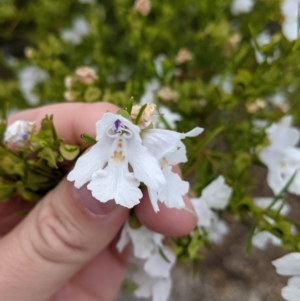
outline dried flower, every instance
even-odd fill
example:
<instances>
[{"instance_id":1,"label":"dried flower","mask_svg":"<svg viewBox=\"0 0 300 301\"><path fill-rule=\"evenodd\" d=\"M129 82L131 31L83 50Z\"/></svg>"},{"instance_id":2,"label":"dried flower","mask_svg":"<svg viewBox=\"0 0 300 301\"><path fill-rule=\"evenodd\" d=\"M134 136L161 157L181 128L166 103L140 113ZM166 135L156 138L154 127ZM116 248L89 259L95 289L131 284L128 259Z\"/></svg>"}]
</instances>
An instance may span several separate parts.
<instances>
[{"instance_id":1,"label":"dried flower","mask_svg":"<svg viewBox=\"0 0 300 301\"><path fill-rule=\"evenodd\" d=\"M146 16L151 12L151 1L149 0L136 0L135 4L134 2L134 8L133 6L134 11L139 12L141 15Z\"/></svg>"},{"instance_id":2,"label":"dried flower","mask_svg":"<svg viewBox=\"0 0 300 301\"><path fill-rule=\"evenodd\" d=\"M72 91L65 91L64 93L64 97L66 101L71 102L75 101L74 95L73 95Z\"/></svg>"},{"instance_id":3,"label":"dried flower","mask_svg":"<svg viewBox=\"0 0 300 301\"><path fill-rule=\"evenodd\" d=\"M74 81L73 77L71 76L66 76L64 80L65 87L68 89L71 89L72 85Z\"/></svg>"},{"instance_id":4,"label":"dried flower","mask_svg":"<svg viewBox=\"0 0 300 301\"><path fill-rule=\"evenodd\" d=\"M144 123L149 121L154 112L156 108L156 105L154 104L147 104L147 106L143 112L140 121L140 123ZM134 121L137 117L142 107L141 105L136 105L132 107L131 116L131 117Z\"/></svg>"},{"instance_id":5,"label":"dried flower","mask_svg":"<svg viewBox=\"0 0 300 301\"><path fill-rule=\"evenodd\" d=\"M79 81L85 84L90 84L94 82L98 77L96 73L92 68L83 66L85 67L76 68L75 74L77 77Z\"/></svg>"},{"instance_id":6,"label":"dried flower","mask_svg":"<svg viewBox=\"0 0 300 301\"><path fill-rule=\"evenodd\" d=\"M160 89L157 94L158 97L167 102L172 102L170 101L176 102L179 97L179 93L173 90L169 87L164 87Z\"/></svg>"},{"instance_id":7,"label":"dried flower","mask_svg":"<svg viewBox=\"0 0 300 301\"><path fill-rule=\"evenodd\" d=\"M186 48L181 48L176 56L175 61L177 65L183 64L187 62L192 60L193 58L193 56L191 52Z\"/></svg>"},{"instance_id":8,"label":"dried flower","mask_svg":"<svg viewBox=\"0 0 300 301\"><path fill-rule=\"evenodd\" d=\"M30 138L30 135L34 128L34 122L30 122L21 120L18 120L8 126L4 134L4 141L7 143L22 143Z\"/></svg>"},{"instance_id":9,"label":"dried flower","mask_svg":"<svg viewBox=\"0 0 300 301\"><path fill-rule=\"evenodd\" d=\"M236 47L239 42L241 41L241 37L240 33L236 32L237 33L233 33L229 38L229 41L232 46L235 47Z\"/></svg>"},{"instance_id":10,"label":"dried flower","mask_svg":"<svg viewBox=\"0 0 300 301\"><path fill-rule=\"evenodd\" d=\"M250 104L246 104L246 108L249 113L255 113L260 110L266 107L266 101L262 99L257 99L255 102Z\"/></svg>"}]
</instances>

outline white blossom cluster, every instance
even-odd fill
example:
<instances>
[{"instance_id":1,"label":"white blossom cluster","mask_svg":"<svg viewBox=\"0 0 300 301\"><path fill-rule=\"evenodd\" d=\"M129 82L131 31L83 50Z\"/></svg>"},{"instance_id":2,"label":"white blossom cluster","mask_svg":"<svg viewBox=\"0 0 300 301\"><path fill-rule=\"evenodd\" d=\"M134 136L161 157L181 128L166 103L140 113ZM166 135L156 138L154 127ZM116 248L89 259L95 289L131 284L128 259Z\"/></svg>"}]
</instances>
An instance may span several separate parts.
<instances>
[{"instance_id":1,"label":"white blossom cluster","mask_svg":"<svg viewBox=\"0 0 300 301\"><path fill-rule=\"evenodd\" d=\"M131 261L136 268L131 278L138 287L134 293L136 297L152 298L152 301L167 301L169 297L172 285L172 281L170 272L176 261L176 257L171 248L164 243L166 239L163 235L151 231L143 226L136 229L132 228L128 222L124 225L117 247L121 253L127 245L131 243L132 249ZM210 240L215 243L220 243L224 235L228 233L228 228L224 221L220 220L216 212L212 211L215 209L219 210L224 209L227 205L231 196L232 190L226 183L223 175L219 177L203 189L201 197L192 199L192 203L196 213L198 221L197 225L201 233L204 229L207 232Z\"/></svg>"},{"instance_id":2,"label":"white blossom cluster","mask_svg":"<svg viewBox=\"0 0 300 301\"><path fill-rule=\"evenodd\" d=\"M232 188L227 185L223 176L220 176L212 182L206 187L202 191L202 195L198 198L192 198L191 200L195 210L198 220L197 225L201 233L203 229L208 233L208 237L211 242L217 243L221 243L224 235L228 234L228 227L224 221L219 218L217 214L214 210L221 210L225 209L229 202L232 192Z\"/></svg>"},{"instance_id":3,"label":"white blossom cluster","mask_svg":"<svg viewBox=\"0 0 300 301\"><path fill-rule=\"evenodd\" d=\"M86 19L82 17L75 19L73 23L71 28L66 29L62 30L60 34L61 38L63 41L71 43L75 45L79 45L82 41L84 37L88 35L90 31L90 28L88 23Z\"/></svg>"},{"instance_id":4,"label":"white blossom cluster","mask_svg":"<svg viewBox=\"0 0 300 301\"><path fill-rule=\"evenodd\" d=\"M35 66L27 66L19 71L18 76L20 89L24 97L29 105L35 105L39 104L39 99L38 97L33 91L36 85L43 82L47 80L49 76L47 72L46 72L40 68Z\"/></svg>"},{"instance_id":5,"label":"white blossom cluster","mask_svg":"<svg viewBox=\"0 0 300 301\"><path fill-rule=\"evenodd\" d=\"M299 20L300 0L283 0L281 6L281 13L283 18L282 27L282 33L287 39L291 41L295 40L299 37L298 26ZM233 15L237 15L251 12L255 4L255 0L233 0L231 6L231 12ZM256 54L259 63L262 59L261 54L257 53ZM264 41L266 41L266 37L269 36L264 34Z\"/></svg>"},{"instance_id":6,"label":"white blossom cluster","mask_svg":"<svg viewBox=\"0 0 300 301\"><path fill-rule=\"evenodd\" d=\"M285 189L289 192L300 196L300 178L299 174L300 164L300 149L298 146L300 139L300 130L292 125L292 116L285 116L278 122L271 124L266 130L269 145L261 150L259 154L260 160L268 167L267 182L275 195L277 195ZM284 256L272 262L276 269L279 275L294 276L289 279L287 286L282 289L282 295L285 300L292 301L296 301L300 300L300 253L295 252ZM281 240L277 237L266 231L255 233L252 241L255 246L263 250L268 242L276 245L281 245ZM277 200L271 209L277 210L281 209L279 213L283 216L287 214L290 210L289 206L283 203L283 200ZM259 198L255 200L256 205L262 208L268 208L273 201L273 198ZM264 217L271 225L276 222L269 217ZM291 232L296 232L296 229L292 227Z\"/></svg>"},{"instance_id":7,"label":"white blossom cluster","mask_svg":"<svg viewBox=\"0 0 300 301\"><path fill-rule=\"evenodd\" d=\"M272 244L276 246L280 246L282 243L281 239L271 233L267 231L257 231L257 229L252 238L252 245L262 250L266 248L268 244ZM258 207L264 209L268 208L272 203L273 202L273 198L269 197L256 197L258 198L254 198L254 204ZM278 200L272 207L273 210L279 210L281 207L280 213L282 216L286 216L290 211L290 206L287 204L282 201L284 200ZM275 224L275 221L271 218L267 216L262 217L271 225Z\"/></svg>"},{"instance_id":8,"label":"white blossom cluster","mask_svg":"<svg viewBox=\"0 0 300 301\"><path fill-rule=\"evenodd\" d=\"M34 128L35 124L34 122L29 122L21 120L18 120L8 126L4 134L4 141L7 143L15 143L21 145L29 139L32 132Z\"/></svg>"},{"instance_id":9,"label":"white blossom cluster","mask_svg":"<svg viewBox=\"0 0 300 301\"><path fill-rule=\"evenodd\" d=\"M132 276L132 279L138 287L134 292L135 296L138 297L148 298L152 297L152 301L167 301L169 297L172 285L171 270L175 263L176 259L175 254L171 248L164 244L164 236L158 233L153 232L142 226L136 229L132 228L128 222L124 225L117 247L120 253L130 242L132 246L132 254L131 261L136 268Z\"/></svg>"},{"instance_id":10,"label":"white blossom cluster","mask_svg":"<svg viewBox=\"0 0 300 301\"><path fill-rule=\"evenodd\" d=\"M267 137L269 141L269 146L265 147L259 154L260 160L267 166L268 170L267 181L270 188L271 188L275 195L279 194L286 185L291 181L287 191L299 195L300 193L300 176L299 172L300 166L300 150L297 146L300 139L300 130L292 126L292 116L285 116L278 122L273 124L266 129Z\"/></svg>"},{"instance_id":11,"label":"white blossom cluster","mask_svg":"<svg viewBox=\"0 0 300 301\"><path fill-rule=\"evenodd\" d=\"M284 276L293 276L289 279L287 287L282 288L282 295L285 300L290 301L299 301L300 299L300 253L297 252L293 252L278 259L272 262L272 263L276 268L277 273Z\"/></svg>"},{"instance_id":12,"label":"white blossom cluster","mask_svg":"<svg viewBox=\"0 0 300 301\"><path fill-rule=\"evenodd\" d=\"M96 124L96 137L97 143L85 154L78 159L74 168L67 177L69 181L74 181L75 188L79 188L89 181L87 187L95 198L101 202L106 202L112 200L125 207L131 208L139 203L142 197L142 193L139 187L141 182L147 186L151 202L155 212L159 211L158 201L164 203L167 207L180 209L186 207L182 197L189 191L189 183L182 180L177 174L172 171L172 166L187 161L185 145L180 141L187 137L193 137L198 135L204 130L198 127L187 133L178 133L174 131L159 129L153 129L147 128L142 131L140 127L124 117L118 114L107 112L103 116ZM149 110L153 111L151 105Z\"/></svg>"}]
</instances>

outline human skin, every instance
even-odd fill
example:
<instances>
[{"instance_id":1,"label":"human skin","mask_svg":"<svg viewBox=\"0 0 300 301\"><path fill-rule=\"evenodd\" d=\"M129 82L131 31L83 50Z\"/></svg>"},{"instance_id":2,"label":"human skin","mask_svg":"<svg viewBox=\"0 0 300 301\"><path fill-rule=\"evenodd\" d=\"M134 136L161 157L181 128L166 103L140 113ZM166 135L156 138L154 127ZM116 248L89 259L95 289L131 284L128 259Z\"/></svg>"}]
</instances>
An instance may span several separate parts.
<instances>
[{"instance_id":1,"label":"human skin","mask_svg":"<svg viewBox=\"0 0 300 301\"><path fill-rule=\"evenodd\" d=\"M127 269L128 247L123 253L119 253L115 247L119 232L129 213L129 209L116 205L112 200L104 204L94 199L86 188L76 189L73 184L64 179L35 206L18 198L14 198L0 204L0 299L10 301L112 301L116 299ZM17 120L36 121L37 129L40 122L46 115L53 115L58 136L64 139L66 143L83 144L80 134L85 133L95 137L95 124L106 111L115 112L119 109L115 106L107 103L84 104L80 103L66 103L37 108L16 113L8 119L9 124ZM161 203L159 213L154 213L147 193L145 192L140 204L134 208L136 214L142 223L152 230L170 236L180 236L185 235L192 231L196 224L196 217L188 198L184 197L186 208L180 210L167 208ZM14 216L16 211L33 208L25 218ZM175 166L175 171L180 173L179 168Z\"/></svg>"}]
</instances>

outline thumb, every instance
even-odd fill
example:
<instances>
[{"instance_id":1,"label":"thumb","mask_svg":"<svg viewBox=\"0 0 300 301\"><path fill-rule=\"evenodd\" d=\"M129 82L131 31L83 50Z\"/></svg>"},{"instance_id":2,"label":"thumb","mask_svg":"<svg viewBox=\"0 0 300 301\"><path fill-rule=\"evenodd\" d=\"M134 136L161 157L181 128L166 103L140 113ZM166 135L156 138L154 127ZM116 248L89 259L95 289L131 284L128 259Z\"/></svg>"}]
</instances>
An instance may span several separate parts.
<instances>
[{"instance_id":1,"label":"thumb","mask_svg":"<svg viewBox=\"0 0 300 301\"><path fill-rule=\"evenodd\" d=\"M115 236L124 222L128 214L128 209L119 206L113 201L103 204L93 198L88 190L84 187L79 190L73 187L73 184L64 179L58 186L47 194L44 198L16 228L0 240L0 295L3 300L24 301L40 301L47 300L69 279L89 261L109 244Z\"/></svg>"}]
</instances>

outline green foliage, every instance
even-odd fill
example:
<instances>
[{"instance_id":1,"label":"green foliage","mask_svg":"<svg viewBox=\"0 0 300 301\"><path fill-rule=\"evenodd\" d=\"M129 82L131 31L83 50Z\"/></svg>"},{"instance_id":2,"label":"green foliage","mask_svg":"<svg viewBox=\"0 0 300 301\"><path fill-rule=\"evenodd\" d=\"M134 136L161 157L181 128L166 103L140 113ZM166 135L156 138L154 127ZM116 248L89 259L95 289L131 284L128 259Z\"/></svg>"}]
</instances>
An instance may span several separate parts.
<instances>
[{"instance_id":1,"label":"green foliage","mask_svg":"<svg viewBox=\"0 0 300 301\"><path fill-rule=\"evenodd\" d=\"M299 250L299 235L291 233L291 227L298 222L280 216L270 208L263 210L254 205L253 198L255 192L253 167L265 168L258 159L258 152L269 143L266 138L265 127L287 114L291 114L296 122L300 122L300 40L290 41L283 35L281 29L282 19L279 0L256 1L252 12L233 16L230 10L231 0L202 0L166 1L152 0L152 10L146 17L133 9L133 0L112 0L97 1L93 4L83 4L76 0L30 0L23 1L3 0L0 6L0 110L4 113L8 102L11 109L21 109L55 102L74 101L86 102L107 101L125 108L118 113L129 119L134 100L140 99L150 81L156 79L160 87L168 87L179 96L169 100L161 97L156 89L151 95L158 108L165 106L183 118L175 124L179 132L186 132L197 125L206 129L201 136L185 141L189 160L183 167L184 177L192 180L191 193L198 196L204 187L219 175L223 175L234 192L227 210L236 218L248 224L250 229L249 246L255 230L266 230L282 239L284 247L291 250ZM81 147L64 143L56 134L52 118L47 116L42 122L40 131L30 137L29 146L13 151L1 141L0 150L2 161L0 168L0 199L4 201L14 194L19 194L27 200L36 201L59 182L66 172L62 167L64 162L75 160L81 151L95 143L94 138L82 134L86 143ZM206 233L196 230L190 236L176 240L176 252L179 259L199 259L198 250L209 245ZM33 85L31 92L37 96L38 102L32 102L20 84L20 71L29 66L39 67L48 73L48 78ZM77 20L86 20L88 29L79 42L73 43L62 38L64 30L72 28ZM89 83L82 82L75 71L82 66L92 67L98 76ZM270 97L281 94L285 97L285 105L276 105L270 101ZM178 55L183 48L191 53L191 58L183 62L178 62ZM270 39L266 44L260 45L258 36L263 32L269 33ZM258 129L254 124L257 119L266 120L268 125ZM6 114L3 113L0 134L2 138L5 128ZM165 116L160 116L162 124L170 128ZM269 224L265 216L274 219L274 224ZM258 51L262 58L259 63L256 57ZM136 119L137 125L142 115L142 110ZM257 101L262 100L264 105L260 108ZM66 84L67 77L72 80L70 84ZM280 197L287 196L285 191Z\"/></svg>"},{"instance_id":2,"label":"green foliage","mask_svg":"<svg viewBox=\"0 0 300 301\"><path fill-rule=\"evenodd\" d=\"M80 152L80 148L75 145L65 144L61 139L57 137L52 117L46 116L41 122L40 129L37 134L32 133L27 141L12 145L7 145L2 140L0 147L0 154L2 161L0 168L0 201L5 201L15 195L19 195L26 200L31 201L38 201L63 178L66 172L62 163L66 162L70 162L76 159Z\"/></svg>"}]
</instances>

